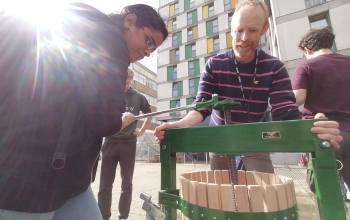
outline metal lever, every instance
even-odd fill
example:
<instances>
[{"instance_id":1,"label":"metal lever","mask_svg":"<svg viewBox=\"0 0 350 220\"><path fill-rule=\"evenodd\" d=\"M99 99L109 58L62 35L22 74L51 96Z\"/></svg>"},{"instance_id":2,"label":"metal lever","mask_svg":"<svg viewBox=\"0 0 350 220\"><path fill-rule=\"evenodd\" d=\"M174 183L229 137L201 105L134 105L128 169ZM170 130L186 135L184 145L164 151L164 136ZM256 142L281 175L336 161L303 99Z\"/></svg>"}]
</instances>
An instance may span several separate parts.
<instances>
[{"instance_id":1,"label":"metal lever","mask_svg":"<svg viewBox=\"0 0 350 220\"><path fill-rule=\"evenodd\" d=\"M142 208L142 209L146 211L146 220L153 220L153 218L156 218L158 220L165 220L166 218L166 214L160 210L160 206L152 202L151 201L151 196L143 192L140 194L140 198L145 201L144 202Z\"/></svg>"}]
</instances>

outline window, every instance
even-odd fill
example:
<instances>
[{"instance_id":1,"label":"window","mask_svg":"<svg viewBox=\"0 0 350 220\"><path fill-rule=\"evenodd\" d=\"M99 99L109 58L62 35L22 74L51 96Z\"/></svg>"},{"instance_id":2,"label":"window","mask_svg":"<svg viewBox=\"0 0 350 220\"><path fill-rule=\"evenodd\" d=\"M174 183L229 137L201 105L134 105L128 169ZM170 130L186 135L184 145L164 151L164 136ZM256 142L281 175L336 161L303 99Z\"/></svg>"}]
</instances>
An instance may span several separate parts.
<instances>
[{"instance_id":1,"label":"window","mask_svg":"<svg viewBox=\"0 0 350 220\"><path fill-rule=\"evenodd\" d=\"M174 18L172 22L172 30L176 30L177 29L177 25L176 18Z\"/></svg>"},{"instance_id":2,"label":"window","mask_svg":"<svg viewBox=\"0 0 350 220\"><path fill-rule=\"evenodd\" d=\"M230 26L232 19L233 13L229 13L228 16L229 26Z\"/></svg>"},{"instance_id":3,"label":"window","mask_svg":"<svg viewBox=\"0 0 350 220\"><path fill-rule=\"evenodd\" d=\"M224 10L227 11L231 9L231 0L224 0Z\"/></svg>"},{"instance_id":4,"label":"window","mask_svg":"<svg viewBox=\"0 0 350 220\"><path fill-rule=\"evenodd\" d=\"M179 49L176 49L175 52L175 62L181 61L180 60L180 53Z\"/></svg>"},{"instance_id":5,"label":"window","mask_svg":"<svg viewBox=\"0 0 350 220\"><path fill-rule=\"evenodd\" d=\"M175 66L174 65L172 75L172 79L177 79L177 67Z\"/></svg>"},{"instance_id":6,"label":"window","mask_svg":"<svg viewBox=\"0 0 350 220\"><path fill-rule=\"evenodd\" d=\"M220 49L220 41L218 37L217 37L215 38L214 39L214 51L219 51Z\"/></svg>"},{"instance_id":7,"label":"window","mask_svg":"<svg viewBox=\"0 0 350 220\"><path fill-rule=\"evenodd\" d=\"M218 24L218 19L214 19L216 20L213 20L213 33L217 33L219 31Z\"/></svg>"},{"instance_id":8,"label":"window","mask_svg":"<svg viewBox=\"0 0 350 220\"><path fill-rule=\"evenodd\" d=\"M183 94L183 83L182 81L178 81L180 82L173 83L172 92L173 90L173 97L180 96L184 95Z\"/></svg>"},{"instance_id":9,"label":"window","mask_svg":"<svg viewBox=\"0 0 350 220\"><path fill-rule=\"evenodd\" d=\"M214 19L216 20L208 21L206 24L206 32L207 36L213 34L213 33L217 33L219 30L218 23L218 19Z\"/></svg>"},{"instance_id":10,"label":"window","mask_svg":"<svg viewBox=\"0 0 350 220\"><path fill-rule=\"evenodd\" d=\"M187 25L189 25L197 22L197 10L196 10L194 11L193 11L187 14Z\"/></svg>"},{"instance_id":11,"label":"window","mask_svg":"<svg viewBox=\"0 0 350 220\"><path fill-rule=\"evenodd\" d=\"M196 93L195 90L195 79L190 79L189 82L189 94L195 94Z\"/></svg>"},{"instance_id":12,"label":"window","mask_svg":"<svg viewBox=\"0 0 350 220\"><path fill-rule=\"evenodd\" d=\"M200 74L199 64L199 60L196 60L188 62L188 75L190 76Z\"/></svg>"},{"instance_id":13,"label":"window","mask_svg":"<svg viewBox=\"0 0 350 220\"><path fill-rule=\"evenodd\" d=\"M178 83L173 83L173 85L172 89L173 87L172 92L172 96L174 97L178 96Z\"/></svg>"},{"instance_id":14,"label":"window","mask_svg":"<svg viewBox=\"0 0 350 220\"><path fill-rule=\"evenodd\" d=\"M169 6L169 16L173 16L179 13L179 3L176 3Z\"/></svg>"},{"instance_id":15,"label":"window","mask_svg":"<svg viewBox=\"0 0 350 220\"><path fill-rule=\"evenodd\" d=\"M172 46L180 45L182 42L182 32L180 31L181 32L174 33L172 36Z\"/></svg>"},{"instance_id":16,"label":"window","mask_svg":"<svg viewBox=\"0 0 350 220\"><path fill-rule=\"evenodd\" d=\"M190 44L192 45L186 45L185 50L185 58L188 59L192 57L195 57L196 55L196 45L194 44Z\"/></svg>"},{"instance_id":17,"label":"window","mask_svg":"<svg viewBox=\"0 0 350 220\"><path fill-rule=\"evenodd\" d=\"M179 13L179 3L175 3L174 6L175 4L174 9L174 13L175 15Z\"/></svg>"},{"instance_id":18,"label":"window","mask_svg":"<svg viewBox=\"0 0 350 220\"><path fill-rule=\"evenodd\" d=\"M318 5L322 4L326 2L326 0L305 0L306 8L309 8L314 7Z\"/></svg>"},{"instance_id":19,"label":"window","mask_svg":"<svg viewBox=\"0 0 350 220\"><path fill-rule=\"evenodd\" d=\"M227 48L232 48L232 36L230 32L227 32L226 35L226 42Z\"/></svg>"},{"instance_id":20,"label":"window","mask_svg":"<svg viewBox=\"0 0 350 220\"><path fill-rule=\"evenodd\" d=\"M201 78L195 78L193 79L189 79L189 94L196 94L198 91L199 79Z\"/></svg>"},{"instance_id":21,"label":"window","mask_svg":"<svg viewBox=\"0 0 350 220\"><path fill-rule=\"evenodd\" d=\"M167 70L167 79L168 81L172 80L177 79L177 67L176 65L174 66L168 67Z\"/></svg>"},{"instance_id":22,"label":"window","mask_svg":"<svg viewBox=\"0 0 350 220\"><path fill-rule=\"evenodd\" d=\"M213 4L209 4L208 13L209 17L211 17L215 15L214 8L214 4L212 3Z\"/></svg>"},{"instance_id":23,"label":"window","mask_svg":"<svg viewBox=\"0 0 350 220\"><path fill-rule=\"evenodd\" d=\"M180 107L180 100L174 100L170 101L170 108L175 108ZM179 110L178 112L170 113L170 116L174 116L182 114L181 113Z\"/></svg>"},{"instance_id":24,"label":"window","mask_svg":"<svg viewBox=\"0 0 350 220\"><path fill-rule=\"evenodd\" d=\"M324 14L320 14L313 16L309 17L310 27L312 29L318 29L323 28L328 26L331 27L331 25L328 13L322 13ZM336 52L336 46L334 41L333 44L332 49L331 47L332 52Z\"/></svg>"},{"instance_id":25,"label":"window","mask_svg":"<svg viewBox=\"0 0 350 220\"><path fill-rule=\"evenodd\" d=\"M193 29L191 28L188 29L188 33L187 40L189 41L193 40Z\"/></svg>"},{"instance_id":26,"label":"window","mask_svg":"<svg viewBox=\"0 0 350 220\"><path fill-rule=\"evenodd\" d=\"M193 8L195 5L195 0L190 0L190 8Z\"/></svg>"},{"instance_id":27,"label":"window","mask_svg":"<svg viewBox=\"0 0 350 220\"><path fill-rule=\"evenodd\" d=\"M177 34L173 34L172 37L172 46L176 46L177 44Z\"/></svg>"}]
</instances>

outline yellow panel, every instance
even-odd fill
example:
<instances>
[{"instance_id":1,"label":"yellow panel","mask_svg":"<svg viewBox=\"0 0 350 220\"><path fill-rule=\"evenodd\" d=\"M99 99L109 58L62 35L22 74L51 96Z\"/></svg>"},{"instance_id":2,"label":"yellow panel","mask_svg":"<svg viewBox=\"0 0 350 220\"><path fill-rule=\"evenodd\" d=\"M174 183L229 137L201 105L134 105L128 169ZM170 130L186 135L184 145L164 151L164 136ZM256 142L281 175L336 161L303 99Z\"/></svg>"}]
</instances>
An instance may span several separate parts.
<instances>
[{"instance_id":1,"label":"yellow panel","mask_svg":"<svg viewBox=\"0 0 350 220\"><path fill-rule=\"evenodd\" d=\"M174 16L174 12L175 10L174 6L176 5L172 4L174 5L170 5L169 10L169 14L170 16ZM232 1L233 0L231 0L231 1Z\"/></svg>"},{"instance_id":2,"label":"yellow panel","mask_svg":"<svg viewBox=\"0 0 350 220\"><path fill-rule=\"evenodd\" d=\"M213 52L213 48L214 50L213 45L213 38L209 38L208 40L207 38L207 52L209 53Z\"/></svg>"},{"instance_id":3,"label":"yellow panel","mask_svg":"<svg viewBox=\"0 0 350 220\"><path fill-rule=\"evenodd\" d=\"M236 4L237 4L237 0L231 0L231 8L235 8Z\"/></svg>"},{"instance_id":4,"label":"yellow panel","mask_svg":"<svg viewBox=\"0 0 350 220\"><path fill-rule=\"evenodd\" d=\"M170 33L172 30L172 20L168 20L167 23L167 28Z\"/></svg>"},{"instance_id":5,"label":"yellow panel","mask_svg":"<svg viewBox=\"0 0 350 220\"><path fill-rule=\"evenodd\" d=\"M197 39L198 37L198 26L194 26L192 29L193 33L193 39Z\"/></svg>"},{"instance_id":6,"label":"yellow panel","mask_svg":"<svg viewBox=\"0 0 350 220\"><path fill-rule=\"evenodd\" d=\"M209 17L208 12L208 6L209 5L203 7L203 19L205 19Z\"/></svg>"},{"instance_id":7,"label":"yellow panel","mask_svg":"<svg viewBox=\"0 0 350 220\"><path fill-rule=\"evenodd\" d=\"M209 1L211 0L205 0L205 2Z\"/></svg>"},{"instance_id":8,"label":"yellow panel","mask_svg":"<svg viewBox=\"0 0 350 220\"><path fill-rule=\"evenodd\" d=\"M232 36L230 32L226 33L227 48L232 48Z\"/></svg>"}]
</instances>

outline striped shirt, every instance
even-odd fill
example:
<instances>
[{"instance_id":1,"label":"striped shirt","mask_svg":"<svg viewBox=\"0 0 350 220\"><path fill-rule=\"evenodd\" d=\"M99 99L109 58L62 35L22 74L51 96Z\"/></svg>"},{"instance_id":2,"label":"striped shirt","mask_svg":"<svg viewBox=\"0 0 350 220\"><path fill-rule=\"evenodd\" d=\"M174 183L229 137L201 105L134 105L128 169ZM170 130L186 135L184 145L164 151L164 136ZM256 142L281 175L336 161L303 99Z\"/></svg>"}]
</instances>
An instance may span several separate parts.
<instances>
[{"instance_id":1,"label":"striped shirt","mask_svg":"<svg viewBox=\"0 0 350 220\"><path fill-rule=\"evenodd\" d=\"M252 97L251 95L255 65L255 59L247 63L238 63L238 68L240 75L246 100L244 101L236 70L236 66L233 57L234 53L232 49L224 53L210 58L206 64L200 78L199 89L196 99L197 103L201 100L211 100L213 94L218 94L219 100L227 99L237 101L242 103L242 107L231 111L232 124L248 123L247 106L249 106L249 114L252 122L259 122L263 120L269 101L272 108L272 114L273 120L288 120L301 119L297 105L295 103L295 97L291 85L290 79L283 63L277 58L271 56L259 49L258 58L257 71L255 81L259 81L254 87ZM223 111L213 110L199 111L205 120L207 116L211 115L210 125L221 125L225 124Z\"/></svg>"}]
</instances>

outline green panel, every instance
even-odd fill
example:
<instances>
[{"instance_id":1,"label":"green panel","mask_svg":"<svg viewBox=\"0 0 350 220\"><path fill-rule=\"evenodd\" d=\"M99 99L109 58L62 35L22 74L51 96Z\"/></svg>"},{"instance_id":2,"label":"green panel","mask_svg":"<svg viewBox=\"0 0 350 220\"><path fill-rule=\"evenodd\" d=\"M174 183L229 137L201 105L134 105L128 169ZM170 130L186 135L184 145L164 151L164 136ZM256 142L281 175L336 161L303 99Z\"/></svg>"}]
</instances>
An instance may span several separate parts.
<instances>
[{"instance_id":1,"label":"green panel","mask_svg":"<svg viewBox=\"0 0 350 220\"><path fill-rule=\"evenodd\" d=\"M167 70L167 79L168 81L174 79L172 78L173 72L173 67L168 67Z\"/></svg>"},{"instance_id":2,"label":"green panel","mask_svg":"<svg viewBox=\"0 0 350 220\"><path fill-rule=\"evenodd\" d=\"M191 58L191 45L186 45L185 50L185 59L187 59Z\"/></svg>"},{"instance_id":3,"label":"green panel","mask_svg":"<svg viewBox=\"0 0 350 220\"><path fill-rule=\"evenodd\" d=\"M200 74L200 71L199 60L195 60L194 63L194 73L195 75Z\"/></svg>"},{"instance_id":4,"label":"green panel","mask_svg":"<svg viewBox=\"0 0 350 220\"><path fill-rule=\"evenodd\" d=\"M176 106L176 101L170 101L170 108L175 108ZM175 116L176 113L174 112L169 114L171 115L169 116Z\"/></svg>"},{"instance_id":5,"label":"green panel","mask_svg":"<svg viewBox=\"0 0 350 220\"><path fill-rule=\"evenodd\" d=\"M199 82L200 78L196 78L194 79L195 85L195 92L197 93L198 92Z\"/></svg>"},{"instance_id":6,"label":"green panel","mask_svg":"<svg viewBox=\"0 0 350 220\"><path fill-rule=\"evenodd\" d=\"M193 102L193 98L187 98L186 101L186 105L191 105ZM188 112L186 113L188 113L190 109L185 110Z\"/></svg>"},{"instance_id":7,"label":"green panel","mask_svg":"<svg viewBox=\"0 0 350 220\"><path fill-rule=\"evenodd\" d=\"M177 33L177 45L181 45L182 43L182 32L181 31Z\"/></svg>"},{"instance_id":8,"label":"green panel","mask_svg":"<svg viewBox=\"0 0 350 220\"><path fill-rule=\"evenodd\" d=\"M192 12L192 24L193 24L198 22L197 10L196 10Z\"/></svg>"},{"instance_id":9,"label":"green panel","mask_svg":"<svg viewBox=\"0 0 350 220\"><path fill-rule=\"evenodd\" d=\"M181 81L177 83L178 85L178 96L182 96L183 94L183 82Z\"/></svg>"},{"instance_id":10,"label":"green panel","mask_svg":"<svg viewBox=\"0 0 350 220\"><path fill-rule=\"evenodd\" d=\"M189 10L190 8L190 0L184 0L184 10Z\"/></svg>"},{"instance_id":11,"label":"green panel","mask_svg":"<svg viewBox=\"0 0 350 220\"><path fill-rule=\"evenodd\" d=\"M210 21L206 23L206 35L208 36L212 34L213 34L213 23L214 22Z\"/></svg>"}]
</instances>

